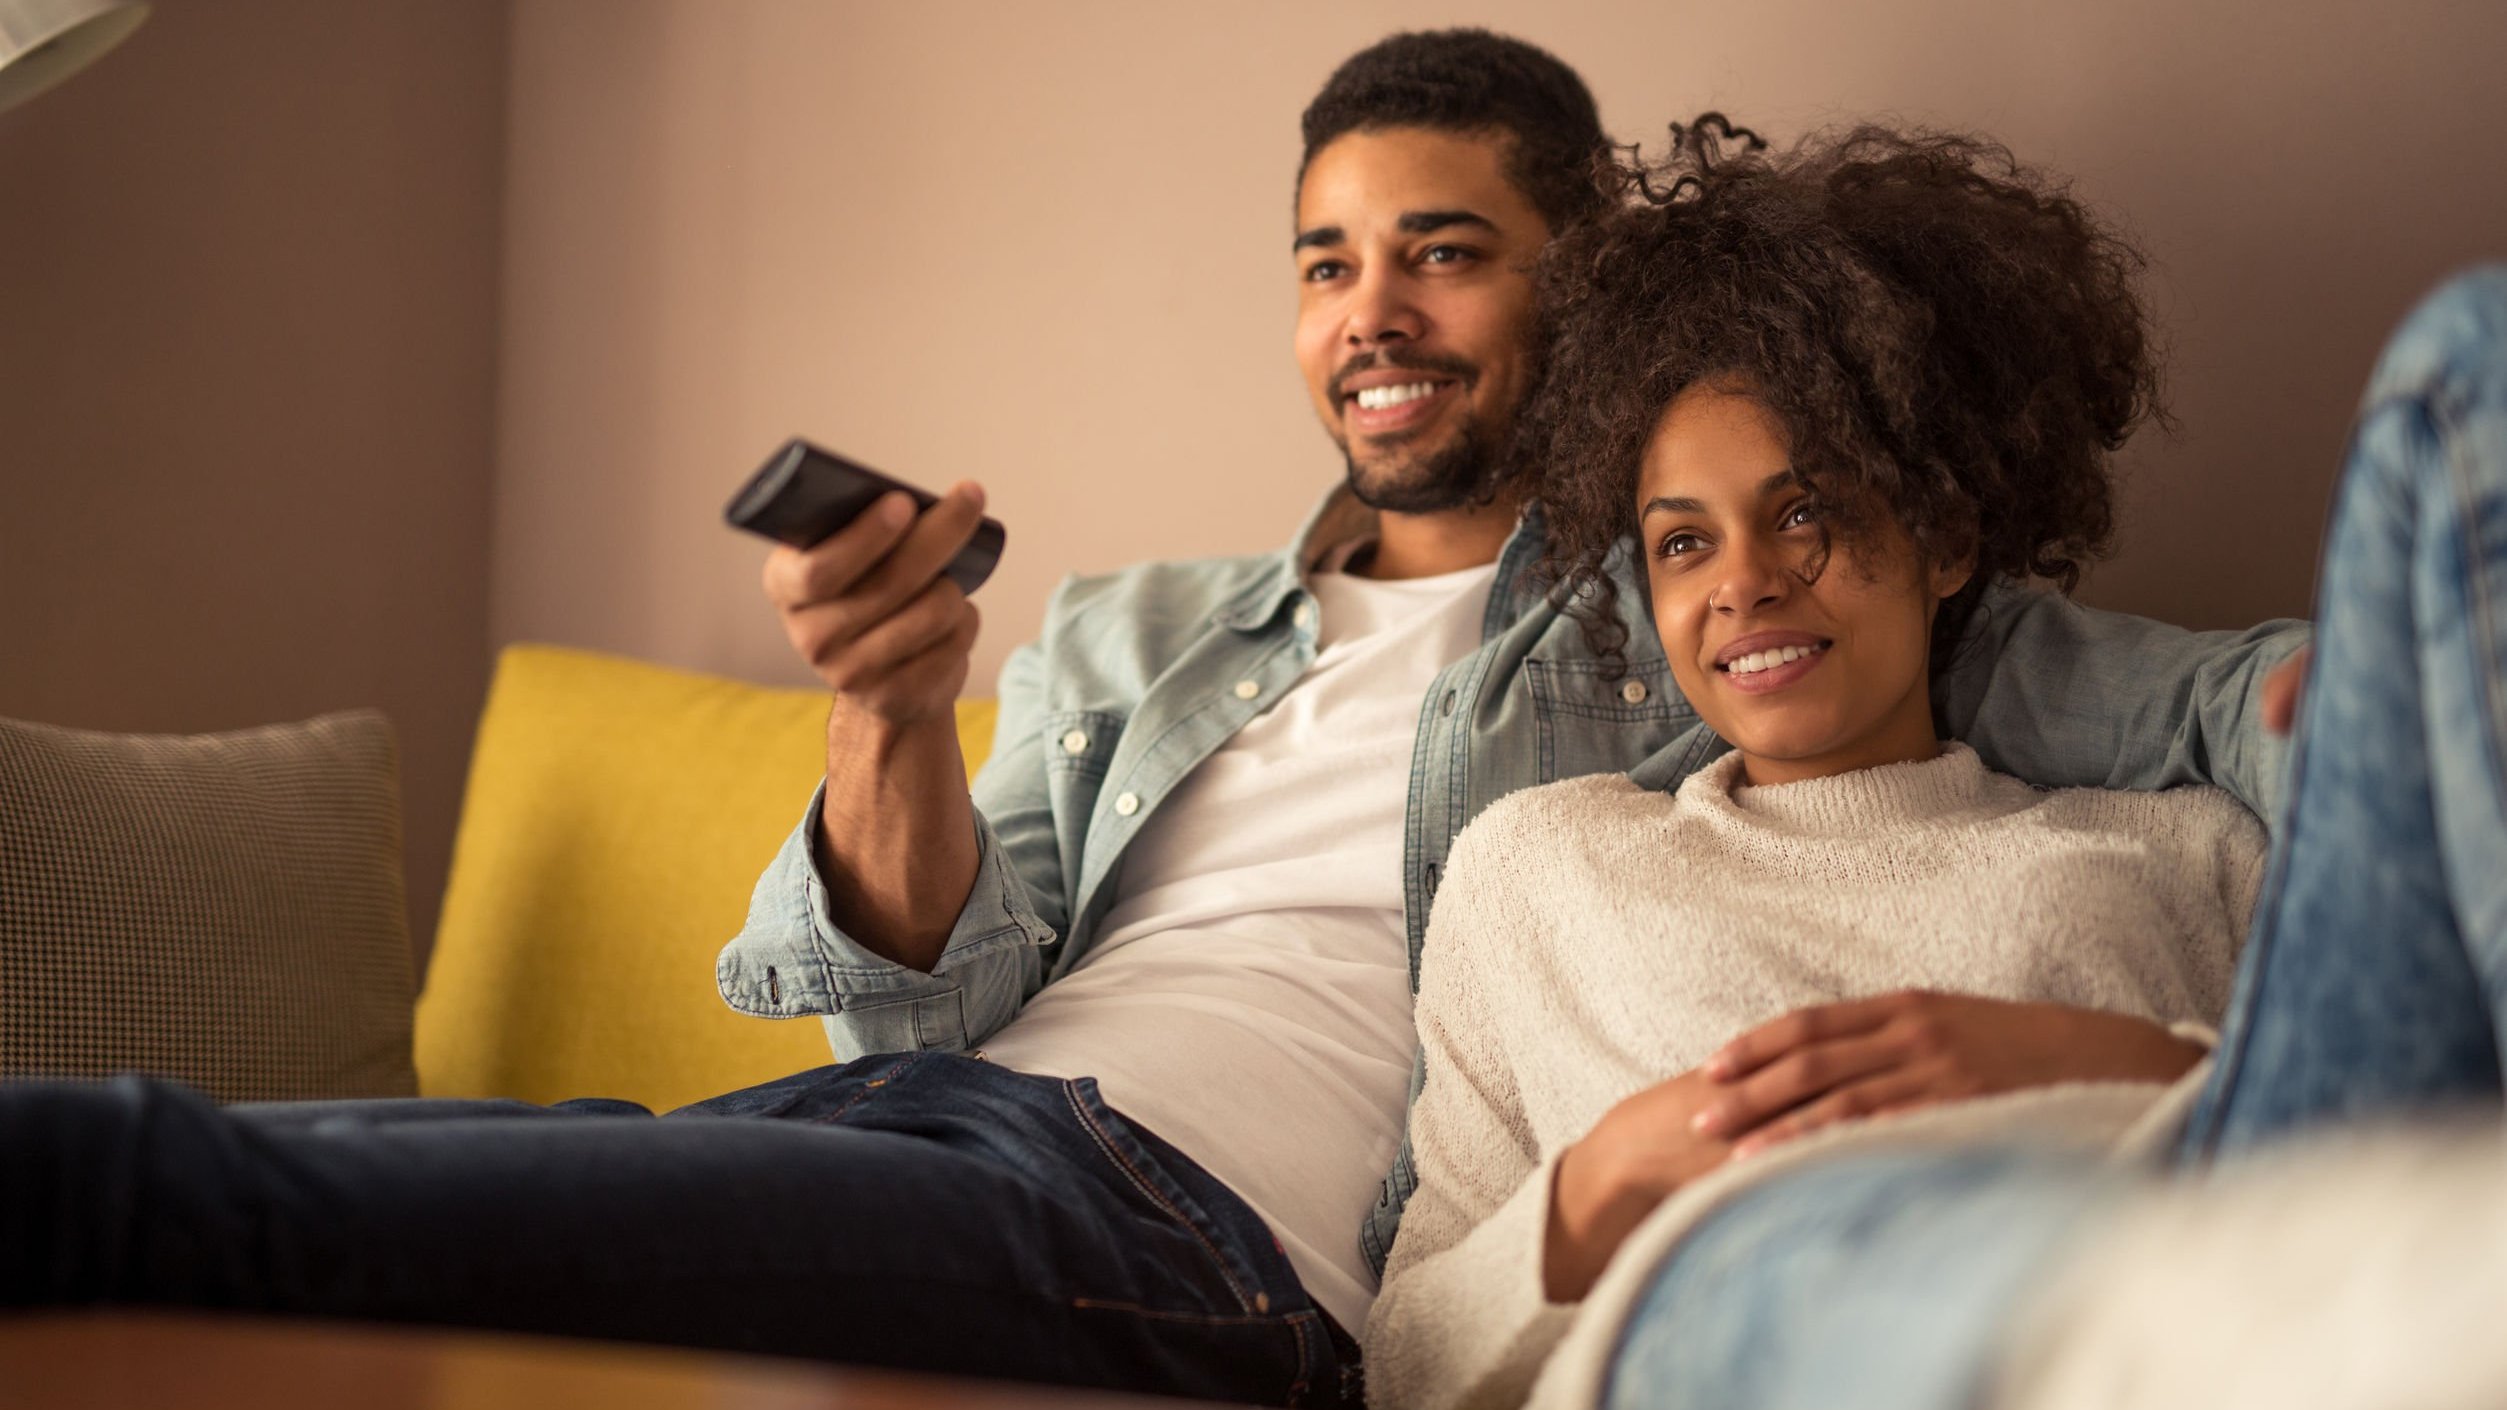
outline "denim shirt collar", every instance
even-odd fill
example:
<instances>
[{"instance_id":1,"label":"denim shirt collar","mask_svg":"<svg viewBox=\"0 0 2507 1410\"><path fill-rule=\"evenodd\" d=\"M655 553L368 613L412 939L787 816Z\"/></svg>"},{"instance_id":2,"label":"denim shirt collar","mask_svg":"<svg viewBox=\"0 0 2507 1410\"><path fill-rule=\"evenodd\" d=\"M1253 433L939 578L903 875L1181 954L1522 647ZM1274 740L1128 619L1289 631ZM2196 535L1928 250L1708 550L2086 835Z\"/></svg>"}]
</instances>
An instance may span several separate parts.
<instances>
[{"instance_id":1,"label":"denim shirt collar","mask_svg":"<svg viewBox=\"0 0 2507 1410\"><path fill-rule=\"evenodd\" d=\"M1305 576L1329 563L1345 561L1350 550L1375 535L1380 517L1343 482L1325 493L1287 548L1274 556L1270 567L1214 614L1219 624L1238 631L1254 631L1268 625L1303 589ZM1540 557L1546 546L1545 519L1537 502L1527 504L1498 556L1499 574L1492 591L1488 621L1500 624L1514 620L1538 593L1528 587L1526 569Z\"/></svg>"}]
</instances>

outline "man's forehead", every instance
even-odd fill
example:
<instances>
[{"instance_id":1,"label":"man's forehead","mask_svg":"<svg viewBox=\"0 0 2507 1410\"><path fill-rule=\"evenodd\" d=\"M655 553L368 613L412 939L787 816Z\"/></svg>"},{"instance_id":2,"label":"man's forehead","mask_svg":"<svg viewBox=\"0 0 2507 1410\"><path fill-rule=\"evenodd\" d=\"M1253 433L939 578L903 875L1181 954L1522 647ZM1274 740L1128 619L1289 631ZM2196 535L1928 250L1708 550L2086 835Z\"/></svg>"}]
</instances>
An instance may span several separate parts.
<instances>
[{"instance_id":1,"label":"man's forehead","mask_svg":"<svg viewBox=\"0 0 2507 1410\"><path fill-rule=\"evenodd\" d=\"M1351 131L1326 145L1309 164L1299 188L1296 221L1301 245L1314 242L1303 237L1314 232L1420 233L1468 219L1497 232L1528 223L1537 228L1539 217L1504 169L1510 141L1503 133L1462 133L1416 128Z\"/></svg>"}]
</instances>

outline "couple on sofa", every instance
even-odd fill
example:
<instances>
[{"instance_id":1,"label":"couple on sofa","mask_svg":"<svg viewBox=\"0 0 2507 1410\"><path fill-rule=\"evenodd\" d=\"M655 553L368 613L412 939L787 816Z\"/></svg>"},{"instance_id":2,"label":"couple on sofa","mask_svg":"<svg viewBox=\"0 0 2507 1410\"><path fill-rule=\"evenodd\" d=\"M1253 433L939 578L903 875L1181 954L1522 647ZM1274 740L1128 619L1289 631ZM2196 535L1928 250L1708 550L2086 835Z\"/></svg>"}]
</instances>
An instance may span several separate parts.
<instances>
[{"instance_id":1,"label":"couple on sofa","mask_svg":"<svg viewBox=\"0 0 2507 1410\"><path fill-rule=\"evenodd\" d=\"M2306 638L2296 626L2203 635L2077 607L2025 579L2067 580L2108 535L2107 456L2147 410L2154 382L2128 251L2079 206L1977 143L1865 134L1769 158L1701 120L1659 171L1590 179L1607 146L1581 81L1529 45L1461 30L1391 38L1343 64L1306 112L1297 196L1298 362L1349 473L1286 552L1073 580L1004 675L998 751L967 792L950 719L976 618L940 570L981 511L971 486L917 516L898 503L765 570L789 634L834 690L826 777L719 966L725 999L760 1015L823 1017L842 1063L656 1117L620 1103L348 1103L221 1110L161 1084L0 1086L0 1303L177 1303L622 1337L1298 1405L1354 1399L1361 1327L1381 1404L1797 1399L1822 1376L1958 1403L2034 1325L2025 1297L2131 1197L2110 1148L2224 1157L2294 1129L2496 1090L2500 705L2488 561L2498 554L2506 281L2469 279L2415 315L2381 369L2344 478L2295 764L2260 718ZM1874 1304L1909 1319L1856 1341L1822 1333Z\"/></svg>"}]
</instances>

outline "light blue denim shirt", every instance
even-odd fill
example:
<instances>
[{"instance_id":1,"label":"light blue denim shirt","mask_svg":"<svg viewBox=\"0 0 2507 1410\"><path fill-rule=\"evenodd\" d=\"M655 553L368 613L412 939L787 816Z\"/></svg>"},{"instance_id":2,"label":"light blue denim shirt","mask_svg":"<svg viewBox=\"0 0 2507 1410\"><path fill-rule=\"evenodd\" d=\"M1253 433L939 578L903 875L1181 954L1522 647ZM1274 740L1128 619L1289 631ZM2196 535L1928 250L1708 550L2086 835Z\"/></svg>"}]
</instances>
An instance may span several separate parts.
<instances>
[{"instance_id":1,"label":"light blue denim shirt","mask_svg":"<svg viewBox=\"0 0 2507 1410\"><path fill-rule=\"evenodd\" d=\"M718 988L732 1008L766 1017L821 1016L839 1060L874 1052L971 1049L1008 1022L1030 996L1083 961L1113 903L1124 851L1186 774L1299 680L1318 651L1304 575L1330 551L1369 531L1373 517L1342 489L1328 496L1288 550L1259 556L1148 564L1060 585L1036 642L1018 649L1003 668L995 751L973 781L980 871L936 967L926 975L875 955L837 925L811 854L817 797L757 885L746 925L718 959ZM1990 766L2042 785L2147 788L2206 781L2228 788L2264 818L2277 817L2283 745L2259 727L2256 699L2263 673L2307 639L2300 623L2207 634L2081 607L2052 594L2009 586L1991 591L1937 696L1937 712ZM1630 553L1615 560L1619 618L1628 631L1625 674L1613 675L1560 606L1525 580L1545 545L1542 514L1532 506L1502 549L1477 651L1442 670L1423 699L1410 778L1402 880L1413 987L1440 868L1457 833L1490 802L1519 789L1592 772L1628 772L1644 786L1669 789L1729 747L1702 724L1673 682L1648 615L1646 587ZM1415 1180L1406 1144L1360 1237L1378 1270Z\"/></svg>"}]
</instances>

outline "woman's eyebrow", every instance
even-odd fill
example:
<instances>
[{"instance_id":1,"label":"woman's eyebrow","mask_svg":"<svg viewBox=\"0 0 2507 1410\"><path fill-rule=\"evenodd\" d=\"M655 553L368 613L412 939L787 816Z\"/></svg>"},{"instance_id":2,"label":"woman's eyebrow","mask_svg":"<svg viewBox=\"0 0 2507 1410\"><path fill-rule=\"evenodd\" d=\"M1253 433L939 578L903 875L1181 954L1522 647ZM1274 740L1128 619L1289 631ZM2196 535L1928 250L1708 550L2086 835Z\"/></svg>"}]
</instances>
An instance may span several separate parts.
<instances>
[{"instance_id":1,"label":"woman's eyebrow","mask_svg":"<svg viewBox=\"0 0 2507 1410\"><path fill-rule=\"evenodd\" d=\"M1706 512L1706 506L1699 500L1687 497L1668 497L1658 496L1648 500L1640 509L1640 519L1662 512L1698 514ZM1800 484L1799 477L1790 468L1765 478L1755 489L1755 496L1763 499L1786 487Z\"/></svg>"}]
</instances>

